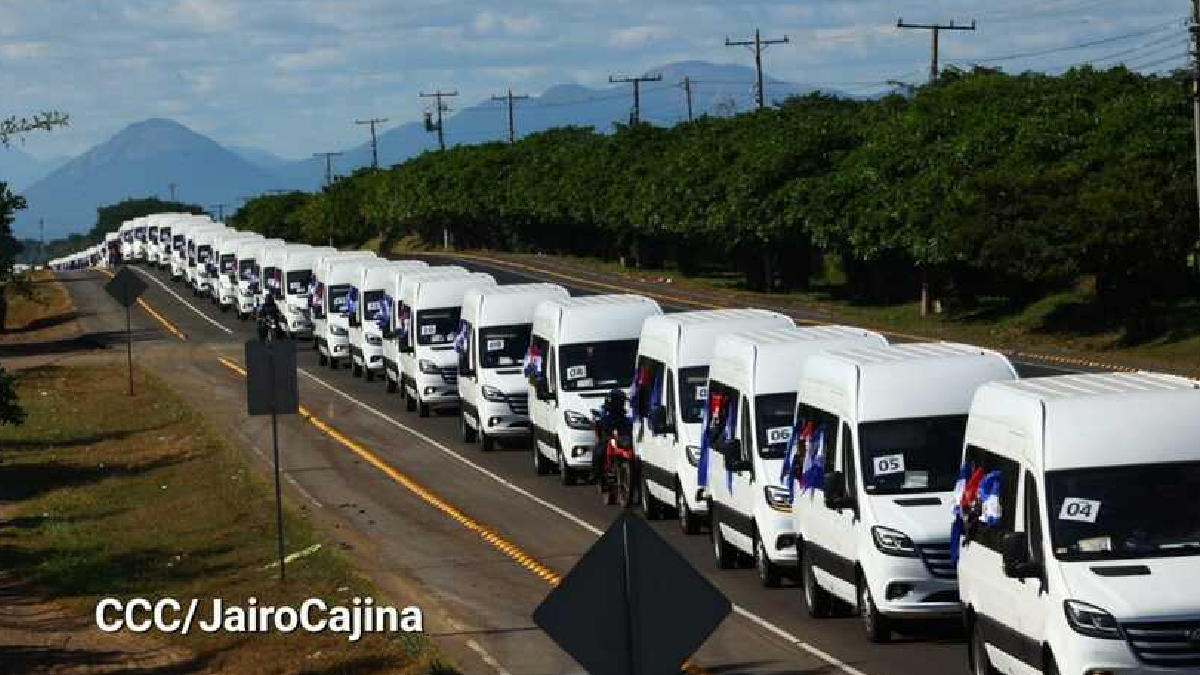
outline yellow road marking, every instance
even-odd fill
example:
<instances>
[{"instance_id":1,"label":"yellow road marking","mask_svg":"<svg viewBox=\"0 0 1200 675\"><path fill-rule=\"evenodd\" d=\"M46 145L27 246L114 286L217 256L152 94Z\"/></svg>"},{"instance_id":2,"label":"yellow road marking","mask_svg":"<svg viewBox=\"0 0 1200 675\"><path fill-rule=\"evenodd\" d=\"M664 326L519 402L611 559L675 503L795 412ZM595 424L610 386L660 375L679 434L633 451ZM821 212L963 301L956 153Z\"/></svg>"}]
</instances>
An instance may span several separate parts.
<instances>
[{"instance_id":1,"label":"yellow road marking","mask_svg":"<svg viewBox=\"0 0 1200 675\"><path fill-rule=\"evenodd\" d=\"M629 288L544 269L521 263L478 254L452 252L420 251L415 254L467 259L502 267L510 267L525 271L534 276L548 276L573 282L577 284L627 293L632 292ZM1124 372L1138 372L1139 368L1096 361L1075 357L1058 356L1015 350L999 350L1006 352L1012 357L1020 357L1033 360L1079 367L1084 367ZM711 309L722 309L732 307L733 303L715 304L681 298L650 290L638 291L655 299L676 304L682 304ZM882 329L872 329L888 337L895 337L922 342L937 342L937 338ZM819 325L826 322L801 318L792 318L796 323Z\"/></svg>"},{"instance_id":2,"label":"yellow road marking","mask_svg":"<svg viewBox=\"0 0 1200 675\"><path fill-rule=\"evenodd\" d=\"M299 414L315 427L407 489L423 501L446 515L510 558L519 565L546 581L551 586L558 586L562 580L561 576L525 552L515 543L508 540L457 508L409 476L394 468L370 450L323 421L301 404ZM219 362L242 377L246 376L246 370L236 363L224 357L218 357ZM690 661L686 661L682 669L690 675L709 675L702 667Z\"/></svg>"},{"instance_id":3,"label":"yellow road marking","mask_svg":"<svg viewBox=\"0 0 1200 675\"><path fill-rule=\"evenodd\" d=\"M188 341L187 335L178 328L161 314L149 305L146 301L139 297L137 300L137 304L167 329L171 333L177 338L182 341ZM115 276L115 274L105 269L98 270L111 278Z\"/></svg>"}]
</instances>

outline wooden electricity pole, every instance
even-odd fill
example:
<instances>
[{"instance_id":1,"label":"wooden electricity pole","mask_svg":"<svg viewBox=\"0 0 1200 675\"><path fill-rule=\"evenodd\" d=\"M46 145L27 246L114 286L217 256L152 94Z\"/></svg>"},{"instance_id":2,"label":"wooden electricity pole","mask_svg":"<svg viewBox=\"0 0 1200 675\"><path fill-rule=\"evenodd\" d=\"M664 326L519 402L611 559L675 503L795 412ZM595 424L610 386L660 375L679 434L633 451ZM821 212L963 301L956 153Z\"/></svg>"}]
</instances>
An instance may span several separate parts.
<instances>
[{"instance_id":1,"label":"wooden electricity pole","mask_svg":"<svg viewBox=\"0 0 1200 675\"><path fill-rule=\"evenodd\" d=\"M760 29L756 29L753 40L732 41L727 36L725 46L746 46L751 49L755 57L756 79L756 85L755 98L757 107L761 109L766 105L766 100L764 88L764 78L762 62L762 53L768 46L778 44L789 44L789 39L786 35L782 38L776 39L762 40Z\"/></svg>"},{"instance_id":2,"label":"wooden electricity pole","mask_svg":"<svg viewBox=\"0 0 1200 675\"><path fill-rule=\"evenodd\" d=\"M662 80L662 74L650 77L629 77L619 78L612 76L609 77L609 83L629 83L633 84L634 103L631 115L631 124L634 125L640 124L641 120L640 91L640 85L644 82L657 82Z\"/></svg>"},{"instance_id":3,"label":"wooden electricity pole","mask_svg":"<svg viewBox=\"0 0 1200 675\"><path fill-rule=\"evenodd\" d=\"M492 96L490 100L497 101L507 101L508 131L508 139L510 144L515 143L516 138L515 123L515 101L529 99L529 95L515 95L510 88L505 96Z\"/></svg>"},{"instance_id":4,"label":"wooden electricity pole","mask_svg":"<svg viewBox=\"0 0 1200 675\"><path fill-rule=\"evenodd\" d=\"M388 122L388 118L374 118L366 120L356 120L355 125L369 125L370 129L372 154L372 167L378 170L379 166L378 151L378 146L376 130L377 125Z\"/></svg>"},{"instance_id":5,"label":"wooden electricity pole","mask_svg":"<svg viewBox=\"0 0 1200 675\"><path fill-rule=\"evenodd\" d=\"M444 92L438 90L430 94L420 93L420 98L431 98L436 99L436 127L439 149L445 151L444 126L443 112L450 110L443 102L444 98L458 97L458 91ZM426 128L428 132L434 130L433 125L427 117L426 122Z\"/></svg>"}]
</instances>

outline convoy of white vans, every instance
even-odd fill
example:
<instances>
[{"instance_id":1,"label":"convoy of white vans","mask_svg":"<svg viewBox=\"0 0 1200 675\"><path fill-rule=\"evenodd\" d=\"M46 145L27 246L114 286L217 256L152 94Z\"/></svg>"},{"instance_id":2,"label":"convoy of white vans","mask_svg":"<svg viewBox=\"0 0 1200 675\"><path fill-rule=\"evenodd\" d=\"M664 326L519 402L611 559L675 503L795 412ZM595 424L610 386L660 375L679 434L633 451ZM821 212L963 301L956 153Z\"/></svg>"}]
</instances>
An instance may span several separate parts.
<instances>
[{"instance_id":1,"label":"convoy of white vans","mask_svg":"<svg viewBox=\"0 0 1200 675\"><path fill-rule=\"evenodd\" d=\"M867 640L885 642L913 621L963 619L973 673L1174 673L1200 670L1200 468L1200 382L1152 373L1084 374L1021 380L1005 355L972 346L946 343L890 344L878 333L845 326L799 327L785 314L749 309L664 313L653 299L635 295L574 296L554 284L498 285L490 275L416 261L387 261L368 251L344 252L271 240L188 214L162 214L132 220L91 249L50 263L55 270L146 261L243 318L254 316L269 292L283 316L281 331L293 339L312 339L321 365L349 364L355 376L382 380L422 417L442 408L457 409L463 441L491 450L501 443L527 442L536 474L558 473L566 485L590 477L598 444L593 413L614 389L630 397L637 498L647 518L675 517L688 535L708 530L717 568L752 564L766 587L793 579L814 619L847 610L858 616Z\"/></svg>"}]
</instances>

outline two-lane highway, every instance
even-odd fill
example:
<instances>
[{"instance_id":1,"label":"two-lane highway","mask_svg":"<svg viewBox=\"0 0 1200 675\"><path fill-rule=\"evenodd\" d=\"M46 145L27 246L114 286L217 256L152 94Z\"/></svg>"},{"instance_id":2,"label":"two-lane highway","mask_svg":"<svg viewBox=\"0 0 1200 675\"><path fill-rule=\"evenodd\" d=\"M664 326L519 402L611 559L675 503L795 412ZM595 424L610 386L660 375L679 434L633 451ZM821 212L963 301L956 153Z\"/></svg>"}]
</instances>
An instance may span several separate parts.
<instances>
[{"instance_id":1,"label":"two-lane highway","mask_svg":"<svg viewBox=\"0 0 1200 675\"><path fill-rule=\"evenodd\" d=\"M390 443L385 434L372 444L389 463L414 476L562 574L617 514L600 502L593 487L564 487L552 477L535 477L528 447L505 449L490 453L460 441L456 416L421 419L404 411L398 396L386 394L383 385L353 378L347 369L335 371L319 366L314 352L302 346L300 356L306 398L312 395L343 402L335 424L353 424L356 416L393 431ZM752 570L716 571L707 535L686 537L671 520L653 524L690 562L723 590L738 607L738 613L702 651L698 660L708 669L735 672L810 672L833 668L869 675L907 675L966 672L965 649L954 626L924 628L897 638L897 645L872 645L866 642L858 620L848 617L817 621L806 617L799 590L793 586L772 590L761 588ZM161 273L141 269L151 283L145 299L188 336L190 349L208 349L229 351L229 346L251 337L253 326L220 311ZM504 284L535 280L505 270L485 269ZM1054 374L1059 369L1022 366L1023 376ZM415 439L429 456L411 453ZM573 293L589 292L584 288L571 288ZM540 597L529 599L532 607Z\"/></svg>"}]
</instances>

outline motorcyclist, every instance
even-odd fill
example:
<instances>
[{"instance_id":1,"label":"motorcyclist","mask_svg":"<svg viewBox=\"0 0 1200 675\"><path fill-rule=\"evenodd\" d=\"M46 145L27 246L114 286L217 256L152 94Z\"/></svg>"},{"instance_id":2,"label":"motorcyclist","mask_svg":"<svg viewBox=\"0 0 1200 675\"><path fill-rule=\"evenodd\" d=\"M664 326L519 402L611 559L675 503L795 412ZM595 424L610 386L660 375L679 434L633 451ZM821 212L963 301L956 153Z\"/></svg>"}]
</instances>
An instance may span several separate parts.
<instances>
[{"instance_id":1,"label":"motorcyclist","mask_svg":"<svg viewBox=\"0 0 1200 675\"><path fill-rule=\"evenodd\" d=\"M632 422L627 413L627 397L625 393L617 388L607 394L600 410L600 417L598 421L598 435L597 442L592 454L593 472L593 480L599 483L603 478L608 441L611 437L632 436Z\"/></svg>"},{"instance_id":2,"label":"motorcyclist","mask_svg":"<svg viewBox=\"0 0 1200 675\"><path fill-rule=\"evenodd\" d=\"M273 293L267 292L262 303L259 307L258 314L258 324L259 336L261 340L265 340L269 332L273 326L281 324L282 318L282 314L279 309Z\"/></svg>"}]
</instances>

